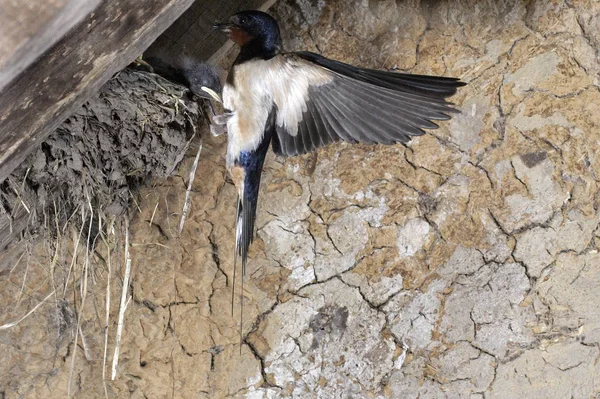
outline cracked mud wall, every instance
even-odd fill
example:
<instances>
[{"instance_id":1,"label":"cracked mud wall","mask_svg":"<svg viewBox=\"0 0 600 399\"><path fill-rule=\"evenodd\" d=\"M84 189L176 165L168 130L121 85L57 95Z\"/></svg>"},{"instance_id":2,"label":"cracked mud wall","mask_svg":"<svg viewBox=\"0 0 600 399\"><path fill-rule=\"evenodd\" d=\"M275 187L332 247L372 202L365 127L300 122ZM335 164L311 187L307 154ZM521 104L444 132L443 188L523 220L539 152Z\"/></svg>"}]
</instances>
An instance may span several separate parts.
<instances>
[{"instance_id":1,"label":"cracked mud wall","mask_svg":"<svg viewBox=\"0 0 600 399\"><path fill-rule=\"evenodd\" d=\"M145 191L132 226L133 300L127 311L118 379L107 383L109 397L384 398L587 398L600 396L600 310L596 296L600 288L599 222L600 106L598 49L600 45L600 3L593 1L286 1L279 2L271 12L281 21L287 49L307 49L360 66L460 77L469 84L453 100L463 113L404 147L337 144L299 158L282 159L268 156L259 206L257 239L252 247L244 292L243 345L239 348L239 301L231 315L235 191L224 170L225 138L206 138L192 194L192 208L181 237L177 232L191 158L180 168L180 174ZM0 390L7 397L36 397L66 393L72 340L58 342L50 304L10 332L0 332L0 345L11 354L12 367L3 366ZM91 361L78 352L74 397L102 397L102 301L97 309L84 309L84 328ZM92 291L104 292L103 279L97 278ZM41 265L29 272L44 275Z\"/></svg>"}]
</instances>

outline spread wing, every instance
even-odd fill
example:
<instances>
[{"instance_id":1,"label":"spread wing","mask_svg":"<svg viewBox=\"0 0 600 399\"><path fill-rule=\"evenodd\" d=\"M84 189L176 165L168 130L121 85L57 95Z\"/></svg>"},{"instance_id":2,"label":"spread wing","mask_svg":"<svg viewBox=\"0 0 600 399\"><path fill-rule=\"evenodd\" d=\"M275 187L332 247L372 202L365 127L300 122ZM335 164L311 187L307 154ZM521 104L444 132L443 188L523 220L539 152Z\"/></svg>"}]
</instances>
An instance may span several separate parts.
<instances>
[{"instance_id":1,"label":"spread wing","mask_svg":"<svg viewBox=\"0 0 600 399\"><path fill-rule=\"evenodd\" d=\"M449 114L457 112L446 99L456 93L457 88L466 85L458 79L453 78L406 74L358 68L308 52L282 54L278 60L279 86L274 92L273 99L278 111L276 125L276 134L273 139L273 149L276 154L287 156L302 154L336 141L389 144L409 141L410 137L424 134L423 129L434 129L438 127L433 121L450 119Z\"/></svg>"}]
</instances>

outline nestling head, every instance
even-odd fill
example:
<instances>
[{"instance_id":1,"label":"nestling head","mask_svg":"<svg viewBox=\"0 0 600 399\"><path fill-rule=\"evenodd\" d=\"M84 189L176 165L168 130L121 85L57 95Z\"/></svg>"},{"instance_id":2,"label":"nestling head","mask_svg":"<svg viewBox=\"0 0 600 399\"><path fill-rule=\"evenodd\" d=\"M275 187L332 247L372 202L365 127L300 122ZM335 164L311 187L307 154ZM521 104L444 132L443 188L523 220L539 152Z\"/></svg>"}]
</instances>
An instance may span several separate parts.
<instances>
[{"instance_id":1,"label":"nestling head","mask_svg":"<svg viewBox=\"0 0 600 399\"><path fill-rule=\"evenodd\" d=\"M230 39L242 47L251 42L271 48L281 48L281 40L279 28L276 20L268 14L260 11L249 10L247 11L242 11L230 17L228 22L215 24L213 28L221 31L227 34Z\"/></svg>"}]
</instances>

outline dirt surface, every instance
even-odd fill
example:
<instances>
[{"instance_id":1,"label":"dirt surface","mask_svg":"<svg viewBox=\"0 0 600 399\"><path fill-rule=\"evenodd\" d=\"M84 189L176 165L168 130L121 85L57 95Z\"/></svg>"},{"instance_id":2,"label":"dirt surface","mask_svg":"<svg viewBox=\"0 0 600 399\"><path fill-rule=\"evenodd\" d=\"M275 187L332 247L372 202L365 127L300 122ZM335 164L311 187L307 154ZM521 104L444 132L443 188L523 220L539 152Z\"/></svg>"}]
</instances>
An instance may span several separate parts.
<instances>
[{"instance_id":1,"label":"dirt surface","mask_svg":"<svg viewBox=\"0 0 600 399\"><path fill-rule=\"evenodd\" d=\"M192 208L181 236L177 231L193 154L189 153L178 174L143 191L131 226L132 298L126 313L117 379L105 382L108 397L159 398L347 398L588 398L600 396L600 311L595 298L600 287L598 158L600 118L599 64L596 50L600 44L600 3L589 1L498 2L494 1L289 1L278 2L273 11L282 24L287 49L313 49L327 56L363 66L460 77L470 84L453 99L463 114L404 146L335 145L299 158L279 159L270 154L266 163L258 217L258 237L252 247L244 292L243 345L239 345L239 299L231 316L235 191L224 169L226 138L206 139L192 191ZM73 357L76 315L81 314L81 332L70 385L73 397L100 397L105 394L102 373L107 266L94 257L94 277L88 284L90 296L81 310L79 297L52 298L16 327L0 332L0 343L7 359L0 364L0 390L7 398L65 396ZM33 249L28 268L23 261L2 278L2 321L17 320L50 292L47 266ZM108 361L112 360L121 280L123 251L115 247L112 268ZM14 305L26 273L27 295Z\"/></svg>"}]
</instances>

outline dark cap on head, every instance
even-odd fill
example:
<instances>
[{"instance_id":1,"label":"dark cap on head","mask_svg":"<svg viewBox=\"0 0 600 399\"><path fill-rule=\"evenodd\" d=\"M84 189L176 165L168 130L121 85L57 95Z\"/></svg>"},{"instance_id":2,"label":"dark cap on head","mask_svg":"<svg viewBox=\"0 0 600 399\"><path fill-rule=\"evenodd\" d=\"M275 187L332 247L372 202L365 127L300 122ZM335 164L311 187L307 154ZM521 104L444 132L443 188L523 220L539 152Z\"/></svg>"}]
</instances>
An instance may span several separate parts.
<instances>
[{"instance_id":1,"label":"dark cap on head","mask_svg":"<svg viewBox=\"0 0 600 399\"><path fill-rule=\"evenodd\" d=\"M215 24L213 28L218 29L228 34L231 39L241 46L252 41L258 42L268 49L281 49L281 39L279 27L277 22L273 17L266 13L254 10L246 10L235 14L229 18L228 22Z\"/></svg>"}]
</instances>

